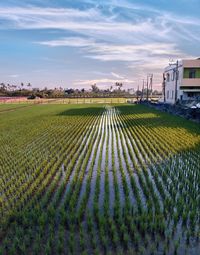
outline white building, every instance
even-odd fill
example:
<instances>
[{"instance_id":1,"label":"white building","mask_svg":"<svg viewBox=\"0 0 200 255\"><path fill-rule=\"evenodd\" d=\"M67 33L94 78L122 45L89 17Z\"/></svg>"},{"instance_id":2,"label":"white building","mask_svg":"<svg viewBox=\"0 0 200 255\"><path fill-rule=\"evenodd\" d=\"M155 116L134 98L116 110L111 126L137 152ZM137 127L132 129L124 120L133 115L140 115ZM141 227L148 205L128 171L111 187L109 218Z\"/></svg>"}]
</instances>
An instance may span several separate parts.
<instances>
[{"instance_id":1,"label":"white building","mask_svg":"<svg viewBox=\"0 0 200 255\"><path fill-rule=\"evenodd\" d=\"M176 64L171 64L164 69L163 82L163 89L164 101L167 103L173 104L178 101L193 100L200 100L200 58L198 59L192 60L186 59L188 60L180 60L175 63Z\"/></svg>"}]
</instances>

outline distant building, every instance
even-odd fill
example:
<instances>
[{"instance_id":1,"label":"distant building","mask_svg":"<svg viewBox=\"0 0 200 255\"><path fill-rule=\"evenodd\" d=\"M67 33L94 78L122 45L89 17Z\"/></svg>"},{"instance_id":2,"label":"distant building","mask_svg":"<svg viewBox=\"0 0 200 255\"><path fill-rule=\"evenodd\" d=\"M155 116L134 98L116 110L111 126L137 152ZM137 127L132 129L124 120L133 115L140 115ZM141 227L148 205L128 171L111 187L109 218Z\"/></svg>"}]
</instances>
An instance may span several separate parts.
<instances>
[{"instance_id":1,"label":"distant building","mask_svg":"<svg viewBox=\"0 0 200 255\"><path fill-rule=\"evenodd\" d=\"M200 57L199 59L191 60L187 59L178 61L176 62L177 63L171 64L164 69L163 80L163 97L165 102L168 103L173 104L178 101L193 100L199 100L200 98Z\"/></svg>"}]
</instances>

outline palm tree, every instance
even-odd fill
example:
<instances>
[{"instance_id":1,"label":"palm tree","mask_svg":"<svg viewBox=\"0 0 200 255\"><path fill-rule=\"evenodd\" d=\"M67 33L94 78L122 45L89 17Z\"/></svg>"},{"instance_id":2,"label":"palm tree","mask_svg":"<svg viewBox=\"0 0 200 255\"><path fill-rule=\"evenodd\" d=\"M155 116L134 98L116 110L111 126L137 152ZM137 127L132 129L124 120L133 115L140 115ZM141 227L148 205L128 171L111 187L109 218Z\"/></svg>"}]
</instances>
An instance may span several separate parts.
<instances>
[{"instance_id":1,"label":"palm tree","mask_svg":"<svg viewBox=\"0 0 200 255\"><path fill-rule=\"evenodd\" d=\"M11 86L8 82L7 86L7 90L10 90L11 88Z\"/></svg>"},{"instance_id":2,"label":"palm tree","mask_svg":"<svg viewBox=\"0 0 200 255\"><path fill-rule=\"evenodd\" d=\"M13 91L18 87L15 85L11 85Z\"/></svg>"},{"instance_id":3,"label":"palm tree","mask_svg":"<svg viewBox=\"0 0 200 255\"><path fill-rule=\"evenodd\" d=\"M116 86L118 87L118 90L122 90L121 89L123 85L122 83L118 82L116 82L115 85Z\"/></svg>"},{"instance_id":4,"label":"palm tree","mask_svg":"<svg viewBox=\"0 0 200 255\"><path fill-rule=\"evenodd\" d=\"M29 88L31 88L31 86L32 86L30 82L27 84L28 89Z\"/></svg>"},{"instance_id":5,"label":"palm tree","mask_svg":"<svg viewBox=\"0 0 200 255\"><path fill-rule=\"evenodd\" d=\"M22 89L24 85L23 81L22 83L21 81L20 88L21 89Z\"/></svg>"},{"instance_id":6,"label":"palm tree","mask_svg":"<svg viewBox=\"0 0 200 255\"><path fill-rule=\"evenodd\" d=\"M6 90L6 85L3 83L0 84L0 88L2 91Z\"/></svg>"}]
</instances>

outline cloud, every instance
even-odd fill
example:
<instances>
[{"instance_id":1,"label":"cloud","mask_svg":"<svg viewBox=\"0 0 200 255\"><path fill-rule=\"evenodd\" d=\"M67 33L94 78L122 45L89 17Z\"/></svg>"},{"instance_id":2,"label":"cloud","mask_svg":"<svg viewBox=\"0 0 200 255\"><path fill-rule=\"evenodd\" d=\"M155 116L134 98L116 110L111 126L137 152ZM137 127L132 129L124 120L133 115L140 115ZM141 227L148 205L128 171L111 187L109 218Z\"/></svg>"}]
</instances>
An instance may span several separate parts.
<instances>
[{"instance_id":1,"label":"cloud","mask_svg":"<svg viewBox=\"0 0 200 255\"><path fill-rule=\"evenodd\" d=\"M96 44L87 48L88 52L91 54L86 56L88 57L104 61L127 61L125 62L131 61L129 62L136 61L143 61L143 59L147 58L152 60L160 56L168 58L169 54L172 56L177 57L181 55L181 53L176 47L174 44L158 43L142 43L144 44L138 44L133 45L126 44L128 45L103 44Z\"/></svg>"},{"instance_id":2,"label":"cloud","mask_svg":"<svg viewBox=\"0 0 200 255\"><path fill-rule=\"evenodd\" d=\"M104 33L108 34L112 31L112 36L118 38L118 39L128 32L132 33L144 33L144 36L140 35L143 40L146 34L151 38L153 36L157 36L157 41L160 38L166 38L170 36L170 32L176 30L178 37L181 33L177 31L176 26L183 25L188 26L190 31L193 26L199 28L200 19L192 17L182 17L169 12L150 7L143 4L137 4L124 1L102 1L102 6L108 6L108 13L103 12L100 4L97 5L95 1L88 1L94 5L87 9L82 10L71 8L48 8L32 6L16 7L0 7L0 13L1 23L0 28L4 29L8 28L13 29L55 29L75 31L82 34L101 35ZM122 19L120 15L124 14L124 9L130 11L131 18ZM120 7L122 11L120 12L116 11L116 7ZM144 11L146 15L144 17Z\"/></svg>"},{"instance_id":3,"label":"cloud","mask_svg":"<svg viewBox=\"0 0 200 255\"><path fill-rule=\"evenodd\" d=\"M122 76L114 72L111 72L111 75L116 78L120 79L124 79L124 76Z\"/></svg>"},{"instance_id":4,"label":"cloud","mask_svg":"<svg viewBox=\"0 0 200 255\"><path fill-rule=\"evenodd\" d=\"M24 29L50 29L73 30L77 30L84 29L82 30L91 29L108 30L113 29L114 25L111 21L109 24L110 17L103 16L99 10L92 8L82 11L77 9L65 8L45 8L29 6L30 7L0 7L0 18L6 21L10 21L5 23L1 26L2 30L6 26L7 28ZM127 27L128 31L131 27ZM104 21L103 21L105 17L107 19ZM105 26L106 23L109 26ZM123 26L123 24L120 25Z\"/></svg>"},{"instance_id":5,"label":"cloud","mask_svg":"<svg viewBox=\"0 0 200 255\"><path fill-rule=\"evenodd\" d=\"M20 7L0 7L0 15L1 21L0 29L52 29L65 30L75 32L81 35L92 37L99 40L105 38L112 41L116 40L120 42L124 42L126 41L138 43L146 41L161 41L163 40L173 42L184 36L188 38L188 40L199 40L199 35L198 37L200 18L183 17L164 11L159 10L143 5L130 3L126 1L111 1L102 3L110 8L108 13L103 13L101 9L95 6L84 10L69 8L45 8L32 6ZM131 13L131 18L122 19L118 11L112 9L117 7L128 9ZM147 13L146 17L142 16L145 11ZM188 33L193 35L193 37L189 37ZM197 31L193 32L193 26ZM135 12L139 10L139 13Z\"/></svg>"},{"instance_id":6,"label":"cloud","mask_svg":"<svg viewBox=\"0 0 200 255\"><path fill-rule=\"evenodd\" d=\"M63 38L56 40L38 42L39 44L48 46L53 47L67 46L74 47L81 47L83 52L85 53L85 57L96 59L103 61L140 61L146 58L154 58L162 56L163 57L180 57L184 53L177 49L175 44L169 43L156 43L130 44L118 44L109 42L109 43L96 42L96 41L90 38L89 39L85 38L75 37L71 37L67 38Z\"/></svg>"},{"instance_id":7,"label":"cloud","mask_svg":"<svg viewBox=\"0 0 200 255\"><path fill-rule=\"evenodd\" d=\"M96 85L102 88L107 88L109 86L114 86L115 84L118 80L119 79L100 78L102 79L92 79L80 80L74 81L73 85L76 86L80 87L84 86L89 87L93 84L98 84ZM119 81L123 83L123 85L134 86L136 81L127 79L122 79Z\"/></svg>"},{"instance_id":8,"label":"cloud","mask_svg":"<svg viewBox=\"0 0 200 255\"><path fill-rule=\"evenodd\" d=\"M86 39L78 37L69 37L67 38L63 38L56 40L47 41L37 42L39 44L48 46L53 47L67 46L76 47L86 47L90 46L94 44L94 40L92 39Z\"/></svg>"},{"instance_id":9,"label":"cloud","mask_svg":"<svg viewBox=\"0 0 200 255\"><path fill-rule=\"evenodd\" d=\"M107 77L99 80L92 79L80 80L80 84L84 84L96 82L102 84L115 82L110 77L122 80L128 84L132 84L140 80L149 72L155 72L154 78L157 83L161 82L162 76L162 70L170 58L176 59L181 58L194 57L195 53L192 48L187 48L187 43L197 45L200 41L200 19L193 17L185 17L149 6L140 3L138 4L124 0L113 0L107 1L103 0L99 3L91 0L84 0L84 3L89 3L83 9L67 8L48 8L32 6L16 7L0 7L0 30L6 29L33 30L43 30L45 40L36 40L38 45L48 46L55 49L55 47L73 47L79 49L80 55L85 58L95 61L102 63L115 62L123 64L123 73L130 71L134 79L130 78L128 80L128 75L120 75L117 70L113 72L108 71ZM47 31L55 30L63 33L63 37L54 33L48 38Z\"/></svg>"},{"instance_id":10,"label":"cloud","mask_svg":"<svg viewBox=\"0 0 200 255\"><path fill-rule=\"evenodd\" d=\"M21 75L17 74L11 74L9 75L8 76L8 77L13 78L17 78Z\"/></svg>"}]
</instances>

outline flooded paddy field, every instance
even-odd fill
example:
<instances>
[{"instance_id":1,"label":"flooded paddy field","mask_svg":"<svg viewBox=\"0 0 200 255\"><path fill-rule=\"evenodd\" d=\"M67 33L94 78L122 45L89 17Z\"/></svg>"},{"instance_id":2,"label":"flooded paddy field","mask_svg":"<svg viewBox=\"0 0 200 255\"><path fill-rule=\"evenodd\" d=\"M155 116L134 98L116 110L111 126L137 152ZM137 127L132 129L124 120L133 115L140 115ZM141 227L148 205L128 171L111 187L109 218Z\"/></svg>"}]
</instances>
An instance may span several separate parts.
<instances>
[{"instance_id":1,"label":"flooded paddy field","mask_svg":"<svg viewBox=\"0 0 200 255\"><path fill-rule=\"evenodd\" d=\"M23 108L19 107L14 108L10 111L4 106L0 116L0 254L133 254L200 254L200 126L184 119L154 110L142 105L112 104L68 105L51 104L49 105L35 105Z\"/></svg>"}]
</instances>

